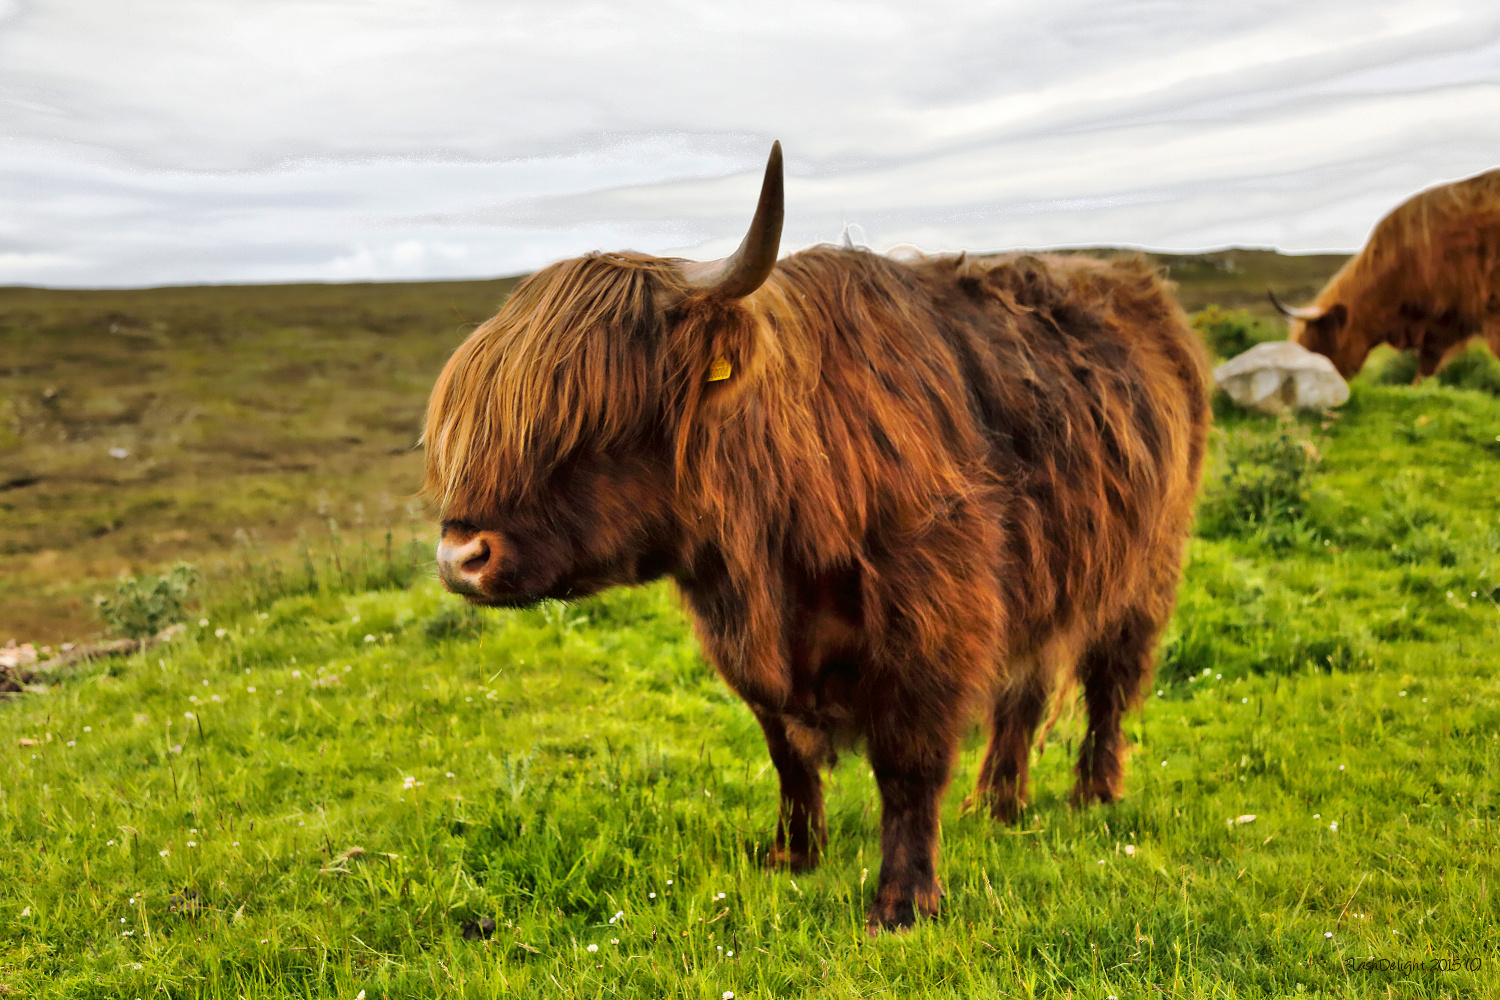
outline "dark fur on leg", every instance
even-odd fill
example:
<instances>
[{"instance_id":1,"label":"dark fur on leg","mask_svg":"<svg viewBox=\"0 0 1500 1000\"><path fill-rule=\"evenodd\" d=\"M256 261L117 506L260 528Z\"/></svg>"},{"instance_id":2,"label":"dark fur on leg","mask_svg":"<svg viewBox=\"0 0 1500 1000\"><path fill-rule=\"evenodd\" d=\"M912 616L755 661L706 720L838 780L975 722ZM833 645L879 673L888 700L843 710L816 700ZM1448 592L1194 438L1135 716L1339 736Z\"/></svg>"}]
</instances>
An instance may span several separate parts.
<instances>
[{"instance_id":1,"label":"dark fur on leg","mask_svg":"<svg viewBox=\"0 0 1500 1000\"><path fill-rule=\"evenodd\" d=\"M1005 823L1016 823L1029 799L1028 781L1030 745L1046 706L1047 692L1038 679L1030 679L997 697L991 709L991 737L973 795L965 802L965 808L987 807L994 820Z\"/></svg>"},{"instance_id":2,"label":"dark fur on leg","mask_svg":"<svg viewBox=\"0 0 1500 1000\"><path fill-rule=\"evenodd\" d=\"M1070 799L1076 805L1083 806L1092 802L1111 803L1120 798L1127 747L1121 726L1123 715L1136 703L1143 684L1148 682L1154 667L1154 645L1161 626L1145 614L1137 612L1128 617L1121 625L1090 645L1079 662L1078 671L1088 715L1087 731L1082 742L1076 767L1077 780Z\"/></svg>"},{"instance_id":3,"label":"dark fur on leg","mask_svg":"<svg viewBox=\"0 0 1500 1000\"><path fill-rule=\"evenodd\" d=\"M922 747L924 741L906 738L898 731L871 738L870 758L882 799L881 866L874 901L867 914L867 933L874 937L883 929L903 930L913 925L918 913L928 917L937 916L942 891L937 873L940 798L949 780L951 751L957 740L937 739L938 746Z\"/></svg>"},{"instance_id":4,"label":"dark fur on leg","mask_svg":"<svg viewBox=\"0 0 1500 1000\"><path fill-rule=\"evenodd\" d=\"M780 808L775 847L767 857L767 865L801 871L816 867L827 837L819 770L821 758L809 756L790 738L787 725L779 716L758 712L757 716L766 738L771 758L780 778Z\"/></svg>"}]
</instances>

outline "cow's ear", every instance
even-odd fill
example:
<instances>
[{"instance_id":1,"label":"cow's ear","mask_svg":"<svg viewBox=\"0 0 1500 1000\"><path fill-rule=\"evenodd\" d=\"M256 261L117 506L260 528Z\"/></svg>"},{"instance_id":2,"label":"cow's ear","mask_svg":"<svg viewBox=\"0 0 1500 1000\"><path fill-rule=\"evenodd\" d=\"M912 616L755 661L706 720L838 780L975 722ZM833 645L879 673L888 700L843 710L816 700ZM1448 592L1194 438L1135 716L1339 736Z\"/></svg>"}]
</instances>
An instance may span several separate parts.
<instances>
[{"instance_id":1,"label":"cow's ear","mask_svg":"<svg viewBox=\"0 0 1500 1000\"><path fill-rule=\"evenodd\" d=\"M1339 343L1341 333L1347 323L1348 309L1341 303L1337 303L1318 314L1304 320L1307 333L1305 345L1318 352L1331 357Z\"/></svg>"}]
</instances>

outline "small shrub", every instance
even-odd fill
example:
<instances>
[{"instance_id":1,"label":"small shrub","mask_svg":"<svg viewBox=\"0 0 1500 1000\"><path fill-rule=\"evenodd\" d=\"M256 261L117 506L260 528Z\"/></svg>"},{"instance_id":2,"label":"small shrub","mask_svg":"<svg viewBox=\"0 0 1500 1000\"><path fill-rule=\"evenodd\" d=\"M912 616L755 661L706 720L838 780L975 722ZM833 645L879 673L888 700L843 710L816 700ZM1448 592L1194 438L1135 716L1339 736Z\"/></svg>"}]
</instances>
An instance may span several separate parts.
<instances>
[{"instance_id":1,"label":"small shrub","mask_svg":"<svg viewBox=\"0 0 1500 1000\"><path fill-rule=\"evenodd\" d=\"M197 580L197 570L186 564L178 564L165 574L130 577L121 581L112 595L95 597L96 607L109 632L129 638L144 638L156 634L166 627L181 621L187 614L185 605Z\"/></svg>"},{"instance_id":2,"label":"small shrub","mask_svg":"<svg viewBox=\"0 0 1500 1000\"><path fill-rule=\"evenodd\" d=\"M1451 358L1433 377L1438 384L1449 387L1475 390L1500 397L1500 363L1483 343L1475 343ZM1372 383L1386 385L1411 385L1418 374L1418 360L1414 351L1399 352L1382 350L1377 354L1373 354L1367 365Z\"/></svg>"},{"instance_id":3,"label":"small shrub","mask_svg":"<svg viewBox=\"0 0 1500 1000\"><path fill-rule=\"evenodd\" d=\"M1377 347L1377 353L1373 352L1366 365L1370 381L1379 385L1411 385L1417 374L1418 362L1415 353L1411 351L1397 351Z\"/></svg>"},{"instance_id":4,"label":"small shrub","mask_svg":"<svg viewBox=\"0 0 1500 1000\"><path fill-rule=\"evenodd\" d=\"M1476 390L1500 397L1500 363L1483 344L1476 343L1454 357L1438 371L1435 377L1440 384L1451 387Z\"/></svg>"},{"instance_id":5,"label":"small shrub","mask_svg":"<svg viewBox=\"0 0 1500 1000\"><path fill-rule=\"evenodd\" d=\"M1233 358L1260 343L1285 339L1285 333L1269 321L1254 317L1244 310L1228 311L1211 304L1192 317L1191 323L1216 357L1223 359Z\"/></svg>"},{"instance_id":6,"label":"small shrub","mask_svg":"<svg viewBox=\"0 0 1500 1000\"><path fill-rule=\"evenodd\" d=\"M1307 508L1311 476L1321 458L1312 442L1284 430L1275 437L1243 436L1229 440L1226 471L1218 485L1208 491L1199 512L1199 534L1205 538L1258 536L1269 547L1282 549L1317 540L1317 531L1308 519Z\"/></svg>"}]
</instances>

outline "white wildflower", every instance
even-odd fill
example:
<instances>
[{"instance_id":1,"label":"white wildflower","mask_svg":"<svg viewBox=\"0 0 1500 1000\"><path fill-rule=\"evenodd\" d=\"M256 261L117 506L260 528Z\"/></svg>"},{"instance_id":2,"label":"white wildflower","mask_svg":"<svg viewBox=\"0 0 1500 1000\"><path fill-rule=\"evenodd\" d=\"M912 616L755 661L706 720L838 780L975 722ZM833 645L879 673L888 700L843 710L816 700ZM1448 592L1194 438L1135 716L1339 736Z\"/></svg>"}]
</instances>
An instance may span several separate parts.
<instances>
[{"instance_id":1,"label":"white wildflower","mask_svg":"<svg viewBox=\"0 0 1500 1000\"><path fill-rule=\"evenodd\" d=\"M592 943L587 946L586 950L590 953L594 953L598 951L598 945L593 943Z\"/></svg>"}]
</instances>

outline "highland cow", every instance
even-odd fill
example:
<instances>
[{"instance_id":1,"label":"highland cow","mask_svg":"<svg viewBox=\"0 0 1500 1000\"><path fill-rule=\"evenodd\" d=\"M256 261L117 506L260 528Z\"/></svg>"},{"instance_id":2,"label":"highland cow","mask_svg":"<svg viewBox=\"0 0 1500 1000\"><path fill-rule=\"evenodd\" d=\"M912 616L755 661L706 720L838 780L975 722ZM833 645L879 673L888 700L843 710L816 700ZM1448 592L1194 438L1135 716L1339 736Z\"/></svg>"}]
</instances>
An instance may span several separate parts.
<instances>
[{"instance_id":1,"label":"highland cow","mask_svg":"<svg viewBox=\"0 0 1500 1000\"><path fill-rule=\"evenodd\" d=\"M435 384L426 420L426 489L442 511L438 567L446 587L478 604L512 607L670 576L682 593L707 656L760 722L781 784L781 814L768 862L800 869L815 865L826 840L819 772L840 748L863 742L882 798L881 869L867 924L872 934L936 912L939 805L963 734L975 713L985 713L994 729L973 800L1000 820L1015 820L1026 800L1029 745L1054 689L1078 683L1088 712L1073 796L1078 803L1113 801L1122 791L1123 717L1151 675L1154 644L1173 607L1208 427L1206 355L1156 273L1141 260L1020 255L985 261L943 255L899 262L864 250L820 246L777 260L782 213L781 153L774 145L755 218L736 254L715 263L601 252L551 265L523 281L500 311L460 345Z\"/></svg>"},{"instance_id":2,"label":"highland cow","mask_svg":"<svg viewBox=\"0 0 1500 1000\"><path fill-rule=\"evenodd\" d=\"M1434 374L1448 357L1461 350L1474 336L1483 336L1493 352L1500 356L1500 169L1426 190L1401 204L1379 222L1363 250L1344 264L1308 308L1289 309L1271 292L1271 302L1291 321L1290 340L1329 358L1346 380L1359 372L1372 348L1383 343L1417 353L1419 379Z\"/></svg>"}]
</instances>

